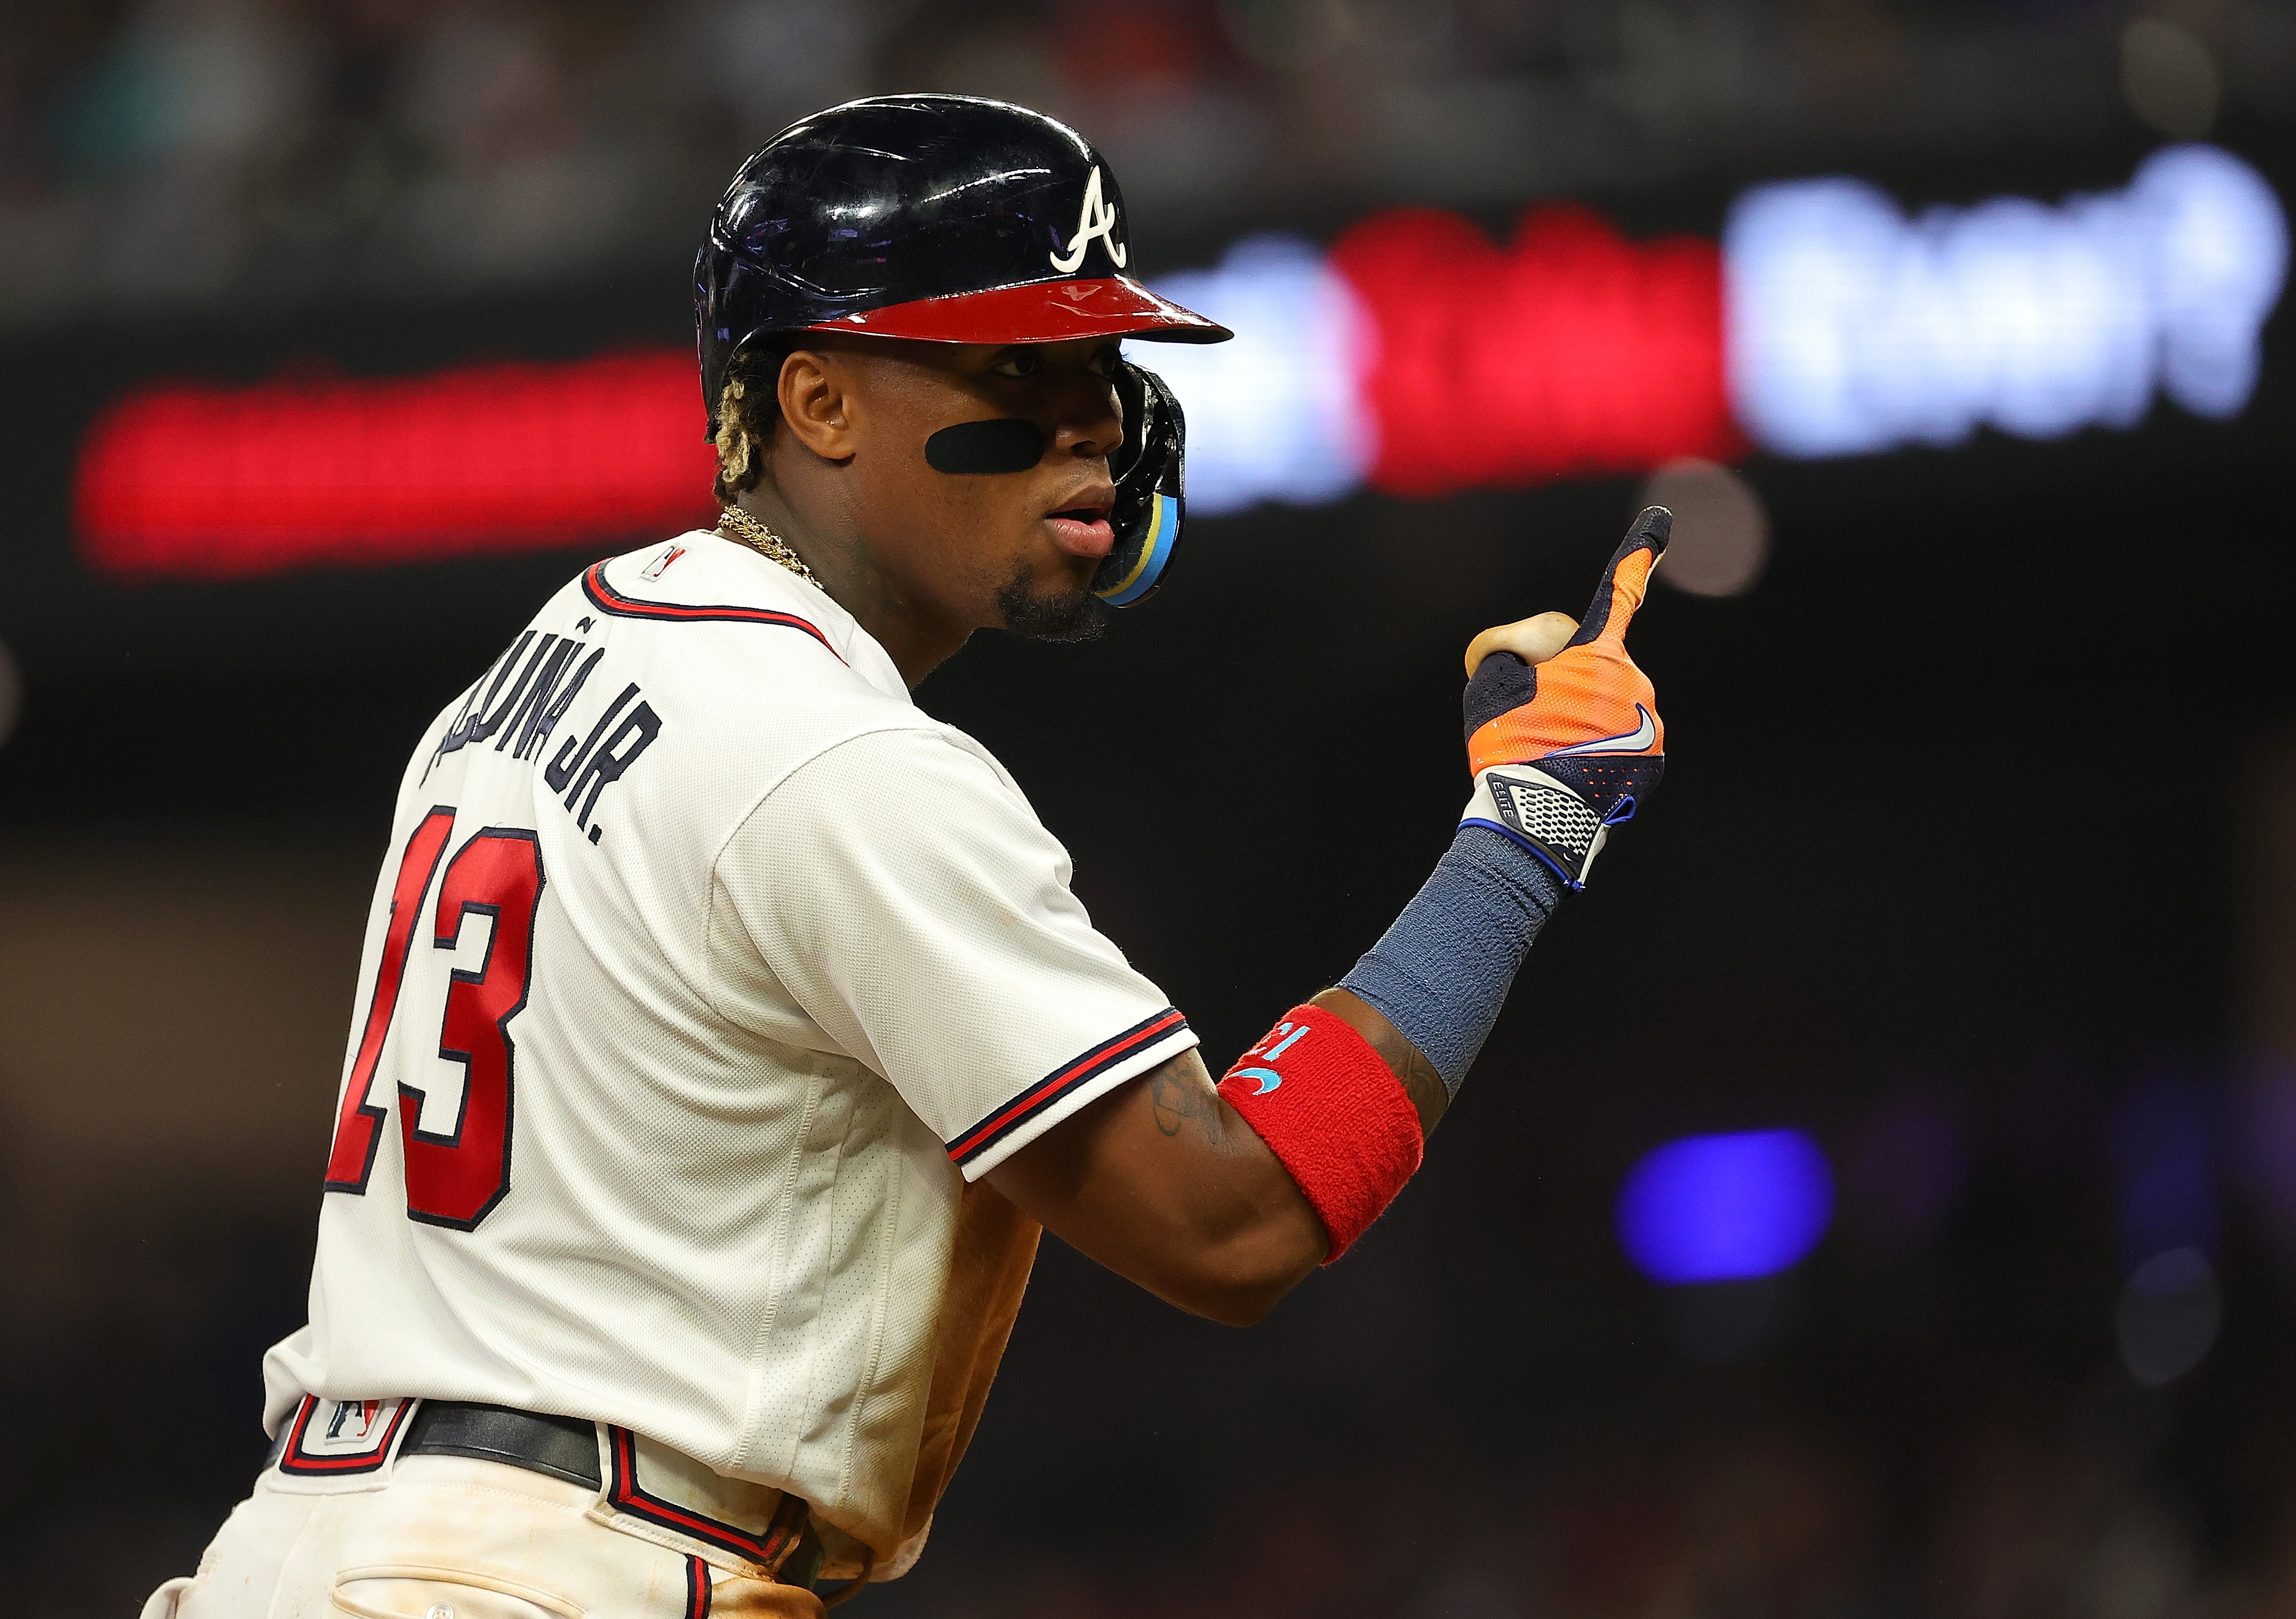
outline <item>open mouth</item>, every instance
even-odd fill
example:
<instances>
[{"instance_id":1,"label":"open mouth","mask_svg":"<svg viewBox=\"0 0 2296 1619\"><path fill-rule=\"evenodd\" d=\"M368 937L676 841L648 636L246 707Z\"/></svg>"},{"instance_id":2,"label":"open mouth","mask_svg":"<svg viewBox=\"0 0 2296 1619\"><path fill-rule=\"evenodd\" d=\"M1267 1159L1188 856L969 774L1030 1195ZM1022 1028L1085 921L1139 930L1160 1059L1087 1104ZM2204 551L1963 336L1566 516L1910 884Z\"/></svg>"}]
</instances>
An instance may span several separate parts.
<instances>
[{"instance_id":1,"label":"open mouth","mask_svg":"<svg viewBox=\"0 0 2296 1619\"><path fill-rule=\"evenodd\" d=\"M1113 497L1090 498L1049 513L1045 520L1053 530L1053 537L1061 548L1078 556L1095 560L1106 556L1113 547L1113 531L1109 517Z\"/></svg>"}]
</instances>

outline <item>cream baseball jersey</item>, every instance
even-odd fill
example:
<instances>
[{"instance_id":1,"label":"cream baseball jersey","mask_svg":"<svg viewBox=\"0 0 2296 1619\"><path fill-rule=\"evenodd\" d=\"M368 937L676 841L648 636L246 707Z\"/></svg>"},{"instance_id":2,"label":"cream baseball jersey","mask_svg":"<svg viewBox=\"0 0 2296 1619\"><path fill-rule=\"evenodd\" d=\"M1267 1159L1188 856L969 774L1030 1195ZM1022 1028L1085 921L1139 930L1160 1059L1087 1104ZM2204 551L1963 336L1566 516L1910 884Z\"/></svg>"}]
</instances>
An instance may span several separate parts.
<instances>
[{"instance_id":1,"label":"cream baseball jersey","mask_svg":"<svg viewBox=\"0 0 2296 1619\"><path fill-rule=\"evenodd\" d=\"M266 1425L275 1428L302 1397L479 1401L625 1426L729 1475L791 1490L894 1568L906 1564L952 1457L925 1430L966 1182L1105 1091L1195 1043L1185 1020L1093 925L1069 889L1070 862L1007 774L979 744L917 711L889 655L823 592L732 540L698 532L594 566L564 588L425 736L406 772L367 928L324 1199L308 1324L266 1357Z\"/></svg>"}]
</instances>

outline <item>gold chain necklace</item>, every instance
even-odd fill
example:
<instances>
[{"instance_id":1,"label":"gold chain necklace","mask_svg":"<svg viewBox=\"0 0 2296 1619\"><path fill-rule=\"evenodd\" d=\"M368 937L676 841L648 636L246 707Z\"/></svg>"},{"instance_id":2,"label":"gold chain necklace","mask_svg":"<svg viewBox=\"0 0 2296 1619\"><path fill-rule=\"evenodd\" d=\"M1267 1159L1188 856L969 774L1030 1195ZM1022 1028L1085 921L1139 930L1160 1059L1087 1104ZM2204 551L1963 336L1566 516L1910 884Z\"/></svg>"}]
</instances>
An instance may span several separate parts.
<instances>
[{"instance_id":1,"label":"gold chain necklace","mask_svg":"<svg viewBox=\"0 0 2296 1619\"><path fill-rule=\"evenodd\" d=\"M819 588L820 583L809 568L792 548L762 522L738 507L727 506L722 508L720 520L715 530L722 536L744 544Z\"/></svg>"}]
</instances>

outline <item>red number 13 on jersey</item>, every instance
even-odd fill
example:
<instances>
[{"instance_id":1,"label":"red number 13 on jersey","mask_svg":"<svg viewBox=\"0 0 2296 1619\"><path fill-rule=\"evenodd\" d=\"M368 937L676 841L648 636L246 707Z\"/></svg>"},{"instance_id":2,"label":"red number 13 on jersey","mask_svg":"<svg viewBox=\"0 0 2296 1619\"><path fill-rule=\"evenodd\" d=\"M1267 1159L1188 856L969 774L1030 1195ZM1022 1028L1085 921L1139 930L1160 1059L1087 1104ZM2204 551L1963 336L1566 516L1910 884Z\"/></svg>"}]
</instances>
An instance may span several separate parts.
<instances>
[{"instance_id":1,"label":"red number 13 on jersey","mask_svg":"<svg viewBox=\"0 0 2296 1619\"><path fill-rule=\"evenodd\" d=\"M423 1091L403 1082L398 1088L398 1108L405 1152L407 1206L411 1219L461 1229L472 1229L509 1189L513 1049L506 1024L527 1002L536 913L544 883L538 844L532 831L486 827L470 838L445 867L431 941L439 950L455 948L465 919L474 913L492 919L485 956L476 970L455 970L447 990L439 1055L465 1068L461 1104L450 1130L440 1134L422 1129ZM365 1195L387 1110L367 1100L408 965L410 949L426 895L453 828L453 809L431 809L408 842L396 875L376 983L344 1095L324 1189Z\"/></svg>"}]
</instances>

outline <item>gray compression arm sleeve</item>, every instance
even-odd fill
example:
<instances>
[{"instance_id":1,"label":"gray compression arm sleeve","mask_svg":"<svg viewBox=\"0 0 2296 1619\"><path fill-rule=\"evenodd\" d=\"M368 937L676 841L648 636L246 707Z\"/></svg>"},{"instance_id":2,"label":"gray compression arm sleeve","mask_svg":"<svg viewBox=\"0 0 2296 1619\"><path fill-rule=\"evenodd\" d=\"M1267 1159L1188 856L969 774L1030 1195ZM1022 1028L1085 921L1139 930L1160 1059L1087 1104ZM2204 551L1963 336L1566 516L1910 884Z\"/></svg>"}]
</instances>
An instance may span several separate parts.
<instances>
[{"instance_id":1,"label":"gray compression arm sleeve","mask_svg":"<svg viewBox=\"0 0 2296 1619\"><path fill-rule=\"evenodd\" d=\"M1426 883L1377 944L1340 982L1388 1018L1434 1066L1454 1097L1497 1017L1507 991L1531 943L1560 900L1562 885L1544 861L1494 827L1464 826Z\"/></svg>"}]
</instances>

